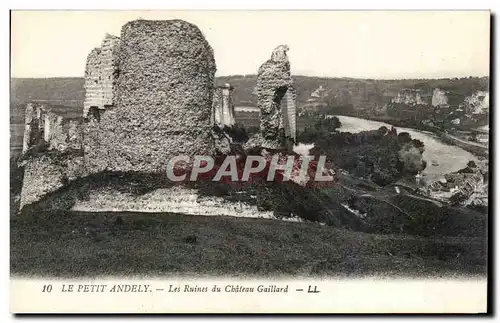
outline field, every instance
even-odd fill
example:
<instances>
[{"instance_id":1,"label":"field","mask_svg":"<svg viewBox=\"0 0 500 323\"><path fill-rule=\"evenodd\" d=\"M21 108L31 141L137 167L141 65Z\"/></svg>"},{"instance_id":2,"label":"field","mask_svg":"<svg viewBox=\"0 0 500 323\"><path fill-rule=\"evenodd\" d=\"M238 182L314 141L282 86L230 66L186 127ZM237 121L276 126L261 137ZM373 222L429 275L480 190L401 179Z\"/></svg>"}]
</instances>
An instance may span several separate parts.
<instances>
[{"instance_id":1,"label":"field","mask_svg":"<svg viewBox=\"0 0 500 323\"><path fill-rule=\"evenodd\" d=\"M63 277L87 276L92 277L107 275L114 276L221 275L250 277L255 276L368 276L379 275L420 277L486 275L486 243L484 238L445 237L433 238L414 237L407 235L379 235L356 232L310 223L297 223L272 220L225 217L208 217L173 214L107 213L94 214L69 212L39 216L11 218L11 270L13 275L20 276L45 275Z\"/></svg>"}]
</instances>

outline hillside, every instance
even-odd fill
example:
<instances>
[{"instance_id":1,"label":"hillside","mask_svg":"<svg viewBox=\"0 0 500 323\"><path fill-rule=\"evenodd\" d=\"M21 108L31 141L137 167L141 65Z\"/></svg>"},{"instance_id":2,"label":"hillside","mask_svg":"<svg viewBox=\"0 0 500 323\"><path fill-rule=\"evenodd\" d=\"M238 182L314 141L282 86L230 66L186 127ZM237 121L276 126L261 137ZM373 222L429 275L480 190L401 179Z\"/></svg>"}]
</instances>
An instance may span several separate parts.
<instances>
[{"instance_id":1,"label":"hillside","mask_svg":"<svg viewBox=\"0 0 500 323\"><path fill-rule=\"evenodd\" d=\"M76 78L11 78L11 86L10 90L11 98L11 104L21 104L30 100L42 100L57 101L57 104L67 106L83 106L84 96L85 98L84 79L75 77Z\"/></svg>"},{"instance_id":2,"label":"hillside","mask_svg":"<svg viewBox=\"0 0 500 323\"><path fill-rule=\"evenodd\" d=\"M383 185L394 182L403 174L406 166L393 158L388 162L379 156L397 156L409 137L395 135L390 142L375 143L382 135L377 131L333 136L326 123L325 129L313 127L303 133L318 141L317 147L330 149L331 157L337 157L354 175L339 173L337 185L314 190L280 185L256 186L255 190L262 193L258 206L266 210L276 210L278 214L296 214L312 222L304 223L216 216L209 217L175 214L170 210L153 213L102 212L98 214L33 208L35 216L11 217L11 270L13 275L53 275L71 277L83 272L86 276L119 275L167 275L176 274L239 275L302 275L311 276L334 275L398 275L413 276L446 275L485 275L486 271L488 216L467 208L450 206L410 193L401 193L392 186L380 187L363 178L372 170ZM319 86L326 90L322 100L330 105L355 109L368 109L384 103L404 87L419 86L447 86L464 94L486 85L486 79L438 80L409 80L391 81L313 78L296 76L299 104L309 104L311 95ZM23 103L29 100L49 100L58 112L67 115L79 113L83 99L83 78L58 79L15 79L12 83L11 122L17 123L21 135ZM140 196L162 186L161 177L139 175L132 186L130 179L110 174L109 179L97 173L98 182L75 181L42 201L41 206L71 202L68 196L86 200L87 184L109 189L108 180L121 192ZM229 82L236 88L235 99L237 105L255 106L255 76L218 78L218 83ZM17 175L11 178L11 197L17 193L12 181L21 183ZM206 194L213 194L213 190L206 189ZM316 221L328 224L321 226Z\"/></svg>"},{"instance_id":3,"label":"hillside","mask_svg":"<svg viewBox=\"0 0 500 323\"><path fill-rule=\"evenodd\" d=\"M422 238L405 235L379 235L356 232L310 223L296 223L272 220L168 214L122 213L89 213L63 212L34 217L19 217L11 219L11 275L32 276L49 275L61 277L72 277L81 276L92 277L133 275L162 277L168 275L261 276L364 276L383 275L413 277L486 275L486 249L485 238L459 237Z\"/></svg>"},{"instance_id":4,"label":"hillside","mask_svg":"<svg viewBox=\"0 0 500 323\"><path fill-rule=\"evenodd\" d=\"M403 88L418 88L426 92L432 92L432 89L437 88L464 96L470 95L478 90L488 90L489 82L489 77L477 77L445 79L424 79L390 80L359 79L343 78L328 78L301 76L294 76L297 92L297 99L300 105L307 104L311 94L321 86L326 90L323 100L335 106L351 106L355 109L379 107L388 102ZM84 78L11 78L11 103L22 103L28 100L49 100L58 101L58 104L70 106L83 106L84 94ZM256 97L253 92L257 81L257 75L235 76L217 77L217 84L230 83L235 87L234 98L237 106L256 106Z\"/></svg>"},{"instance_id":5,"label":"hillside","mask_svg":"<svg viewBox=\"0 0 500 323\"><path fill-rule=\"evenodd\" d=\"M457 104L463 101L465 97L479 90L487 91L489 86L489 77L479 77L443 79L384 80L295 76L294 80L296 85L299 111L310 108L315 109L319 107L332 114L357 116L365 118L381 118L380 110L401 90L405 88L417 88L428 94L432 92L434 88L440 88L449 93L450 104ZM50 101L53 111L67 117L81 116L85 94L83 78L73 77L71 78L11 78L11 102L10 106L11 124L11 153L16 156L21 151L24 116L24 103L30 100L45 100ZM231 83L234 87L234 101L237 106L257 106L254 90L257 82L256 75L217 77L217 84ZM236 121L248 127L258 128L259 122L256 113L236 111ZM420 123L416 124L403 120L407 123L399 125L427 130ZM299 117L297 126L300 132L307 123L306 119ZM381 120L397 125L399 119L384 115L386 119ZM321 87L324 91L320 97L310 96Z\"/></svg>"}]
</instances>

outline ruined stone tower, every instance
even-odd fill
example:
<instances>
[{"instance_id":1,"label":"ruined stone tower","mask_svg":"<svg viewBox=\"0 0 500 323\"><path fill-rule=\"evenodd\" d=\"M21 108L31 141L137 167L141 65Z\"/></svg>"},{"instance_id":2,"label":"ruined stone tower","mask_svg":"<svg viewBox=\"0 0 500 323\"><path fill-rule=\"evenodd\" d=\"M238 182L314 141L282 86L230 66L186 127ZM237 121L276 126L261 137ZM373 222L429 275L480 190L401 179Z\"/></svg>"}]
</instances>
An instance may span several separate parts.
<instances>
[{"instance_id":1,"label":"ruined stone tower","mask_svg":"<svg viewBox=\"0 0 500 323\"><path fill-rule=\"evenodd\" d=\"M116 56L112 61L117 62L116 73L107 74L107 77L117 75L116 83L112 91L102 92L102 106L106 108L106 103L112 103L113 108L92 121L93 125L87 129L85 153L86 161L97 170L156 172L166 169L169 159L176 155L193 155L199 153L210 154L213 148L213 141L210 136L213 96L214 75L216 68L212 49L199 29L194 25L181 20L153 21L149 20L137 20L129 22L122 27L120 42ZM99 73L104 74L104 69Z\"/></svg>"},{"instance_id":2,"label":"ruined stone tower","mask_svg":"<svg viewBox=\"0 0 500 323\"><path fill-rule=\"evenodd\" d=\"M231 126L235 124L234 111L234 105L232 93L234 89L230 84L224 84L226 85L216 87L214 95L213 120L214 124L218 125L221 128L225 126Z\"/></svg>"},{"instance_id":3,"label":"ruined stone tower","mask_svg":"<svg viewBox=\"0 0 500 323\"><path fill-rule=\"evenodd\" d=\"M256 91L257 97L257 103L260 110L260 115L261 131L263 139L262 147L274 149L281 149L286 148L286 136L295 142L296 130L295 100L296 96L293 81L290 71L290 64L287 56L288 46L284 45L279 45L273 52L271 58L261 65L258 71L258 75Z\"/></svg>"},{"instance_id":4,"label":"ruined stone tower","mask_svg":"<svg viewBox=\"0 0 500 323\"><path fill-rule=\"evenodd\" d=\"M281 103L281 108L282 108L281 112L283 117L283 121L285 132L285 136L292 138L294 142L296 139L296 96L295 92L293 88L289 88L285 94Z\"/></svg>"},{"instance_id":5,"label":"ruined stone tower","mask_svg":"<svg viewBox=\"0 0 500 323\"><path fill-rule=\"evenodd\" d=\"M25 122L23 140L22 154L26 153L32 144L33 140L33 132L34 128L33 121L34 114L36 114L36 111L31 103L28 103L26 107L25 116ZM39 127L38 123L35 127L35 129Z\"/></svg>"},{"instance_id":6,"label":"ruined stone tower","mask_svg":"<svg viewBox=\"0 0 500 323\"><path fill-rule=\"evenodd\" d=\"M105 109L114 106L114 92L118 75L118 65L117 54L120 42L118 37L107 34L104 39L100 48L93 49L87 58L87 62L85 72L85 96L83 117L88 117L90 111L97 119L103 113Z\"/></svg>"}]
</instances>

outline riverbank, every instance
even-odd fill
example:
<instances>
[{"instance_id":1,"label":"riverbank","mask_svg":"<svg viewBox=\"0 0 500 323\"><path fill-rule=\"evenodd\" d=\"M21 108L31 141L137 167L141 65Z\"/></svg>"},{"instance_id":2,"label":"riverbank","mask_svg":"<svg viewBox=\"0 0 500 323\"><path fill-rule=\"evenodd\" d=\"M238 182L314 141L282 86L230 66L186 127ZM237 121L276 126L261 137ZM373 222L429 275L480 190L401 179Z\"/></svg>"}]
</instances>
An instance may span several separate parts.
<instances>
[{"instance_id":1,"label":"riverbank","mask_svg":"<svg viewBox=\"0 0 500 323\"><path fill-rule=\"evenodd\" d=\"M443 142L459 147L469 152L478 157L489 158L489 150L488 146L484 146L480 144L475 143L462 140L447 133L442 133L439 137Z\"/></svg>"},{"instance_id":2,"label":"riverbank","mask_svg":"<svg viewBox=\"0 0 500 323\"><path fill-rule=\"evenodd\" d=\"M439 140L446 144L458 147L480 158L489 158L489 148L477 143L465 141L455 137L447 132L442 130L440 128L423 124L419 122L410 122L407 120L396 119L391 117L373 116L366 116L348 115L342 115L342 116L362 119L385 123L398 128L405 128L434 135ZM469 129L472 131L479 131L476 129Z\"/></svg>"},{"instance_id":3,"label":"riverbank","mask_svg":"<svg viewBox=\"0 0 500 323\"><path fill-rule=\"evenodd\" d=\"M425 177L425 181L432 182L437 181L445 174L459 170L465 167L469 161L479 162L479 158L470 152L457 146L443 142L440 137L430 132L425 132L409 128L397 127L398 133L407 132L414 139L422 141L424 145L423 159L427 161L427 166L422 173ZM383 126L390 129L393 125L377 121L353 117L341 116L337 116L342 124L340 131L349 132L357 132L369 130L376 130Z\"/></svg>"}]
</instances>

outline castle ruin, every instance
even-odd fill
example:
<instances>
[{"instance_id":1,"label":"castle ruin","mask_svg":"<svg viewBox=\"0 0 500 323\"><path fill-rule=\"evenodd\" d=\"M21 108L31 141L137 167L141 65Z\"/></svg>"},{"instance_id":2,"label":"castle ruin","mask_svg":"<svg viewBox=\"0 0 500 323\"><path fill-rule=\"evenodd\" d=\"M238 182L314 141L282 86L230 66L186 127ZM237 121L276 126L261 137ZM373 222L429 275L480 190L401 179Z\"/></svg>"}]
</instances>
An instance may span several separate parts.
<instances>
[{"instance_id":1,"label":"castle ruin","mask_svg":"<svg viewBox=\"0 0 500 323\"><path fill-rule=\"evenodd\" d=\"M138 20L129 22L122 27L120 42L114 61L118 62L118 76L113 90L113 108L97 119L92 121L85 144L87 162L97 171L110 170L152 172L160 172L166 169L169 159L176 155L210 154L213 150L213 143L210 136L214 76L216 68L212 49L200 31L195 25L179 20L159 21Z\"/></svg>"},{"instance_id":2,"label":"castle ruin","mask_svg":"<svg viewBox=\"0 0 500 323\"><path fill-rule=\"evenodd\" d=\"M235 124L234 109L234 105L232 93L234 89L230 84L225 84L222 86L215 87L213 103L214 101L213 112L213 123L221 128L225 126L232 126Z\"/></svg>"},{"instance_id":3,"label":"castle ruin","mask_svg":"<svg viewBox=\"0 0 500 323\"><path fill-rule=\"evenodd\" d=\"M49 107L43 104L32 103L28 103L25 112L25 127L23 141L23 155L31 150L41 150L39 149L55 150L63 152L69 149L80 150L82 145L81 120L77 119L65 118L52 112Z\"/></svg>"},{"instance_id":4,"label":"castle ruin","mask_svg":"<svg viewBox=\"0 0 500 323\"><path fill-rule=\"evenodd\" d=\"M285 132L285 136L291 138L295 143L296 139L296 95L293 89L291 88L286 91L286 92L280 104L281 106L281 112L283 120L283 124Z\"/></svg>"},{"instance_id":5,"label":"castle ruin","mask_svg":"<svg viewBox=\"0 0 500 323\"><path fill-rule=\"evenodd\" d=\"M102 184L105 178L113 182L118 178L139 176L141 184L152 182L149 178L163 180L170 158L180 155L213 154L218 144L212 127L217 126L221 129L235 125L232 85L215 86L216 67L212 48L196 25L180 20L156 21L136 20L123 25L120 37L106 35L100 48L93 49L88 56L85 73L85 100L81 120L67 120L53 113L44 105L28 104L23 152L24 179L19 208L57 209L86 208L95 204L91 197L98 193L101 208L117 204L128 209L141 209L149 198L162 198L162 205L177 198L171 189L162 182L153 189L150 197L114 191L112 184ZM285 147L283 137L295 138L295 92L286 53L287 47L280 46L273 52L273 56L259 70L258 92L262 131L265 141L262 147L279 149ZM75 187L78 193L62 196L65 187ZM196 194L187 189L189 196Z\"/></svg>"},{"instance_id":6,"label":"castle ruin","mask_svg":"<svg viewBox=\"0 0 500 323\"><path fill-rule=\"evenodd\" d=\"M85 72L85 97L83 113L83 117L88 117L89 112L96 118L100 118L100 115L108 108L112 107L115 101L114 96L115 85L118 77L118 66L117 53L120 42L118 37L107 34L104 39L100 48L96 48L91 51L87 58L87 62Z\"/></svg>"},{"instance_id":7,"label":"castle ruin","mask_svg":"<svg viewBox=\"0 0 500 323\"><path fill-rule=\"evenodd\" d=\"M258 77L256 90L257 96L257 104L260 109L261 123L261 131L263 139L262 147L273 149L281 149L286 148L287 144L286 138L288 137L295 141L296 117L295 101L296 97L295 89L290 70L290 64L286 53L289 49L287 45L281 45L274 49L270 59L263 63L258 70Z\"/></svg>"}]
</instances>

